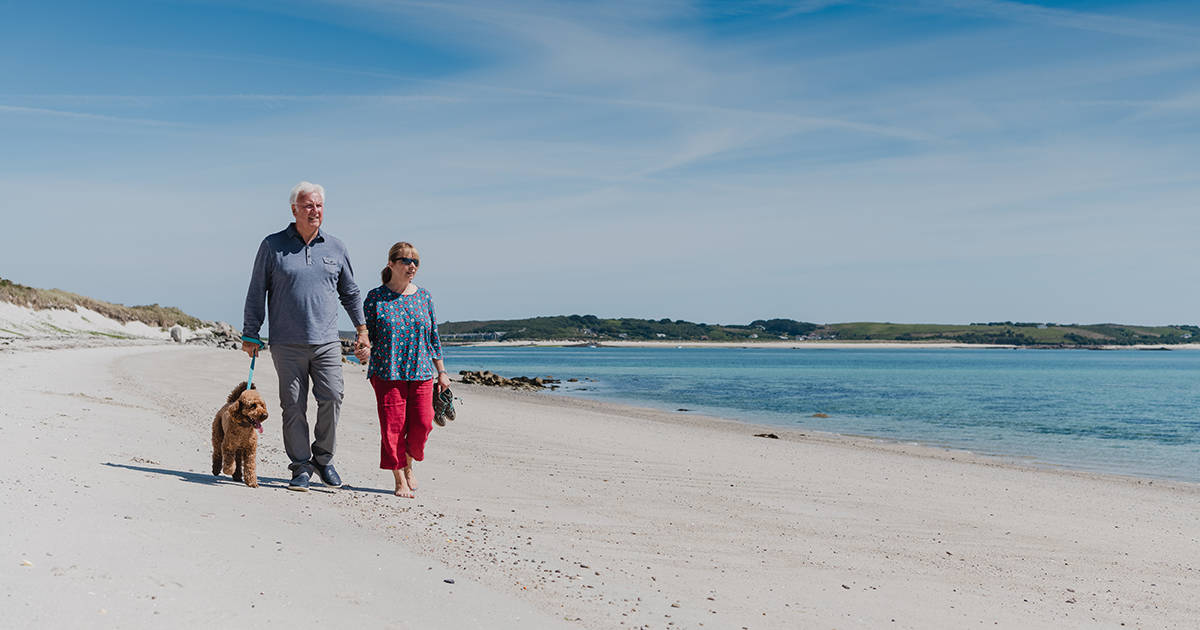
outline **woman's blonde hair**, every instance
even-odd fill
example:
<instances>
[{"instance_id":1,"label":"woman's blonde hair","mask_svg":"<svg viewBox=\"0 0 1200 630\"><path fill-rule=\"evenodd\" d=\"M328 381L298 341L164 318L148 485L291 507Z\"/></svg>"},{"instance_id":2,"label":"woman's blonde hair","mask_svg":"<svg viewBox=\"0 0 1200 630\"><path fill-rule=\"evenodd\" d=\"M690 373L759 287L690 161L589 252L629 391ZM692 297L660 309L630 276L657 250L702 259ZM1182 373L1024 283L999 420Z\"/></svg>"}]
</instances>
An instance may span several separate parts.
<instances>
[{"instance_id":1,"label":"woman's blonde hair","mask_svg":"<svg viewBox=\"0 0 1200 630\"><path fill-rule=\"evenodd\" d=\"M397 242L389 249L388 256L389 263L399 257L404 257L413 258L419 260L420 256L418 250L411 243L405 242ZM392 273L389 266L385 266L381 272L381 279L384 284L390 281Z\"/></svg>"}]
</instances>

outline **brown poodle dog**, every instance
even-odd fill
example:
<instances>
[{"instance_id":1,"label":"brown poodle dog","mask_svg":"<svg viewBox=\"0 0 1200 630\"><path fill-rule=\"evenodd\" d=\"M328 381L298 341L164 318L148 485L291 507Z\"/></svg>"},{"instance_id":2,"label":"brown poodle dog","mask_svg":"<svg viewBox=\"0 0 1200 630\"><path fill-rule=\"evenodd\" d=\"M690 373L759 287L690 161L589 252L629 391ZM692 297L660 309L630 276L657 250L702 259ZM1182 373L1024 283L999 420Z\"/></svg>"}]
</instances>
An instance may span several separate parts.
<instances>
[{"instance_id":1,"label":"brown poodle dog","mask_svg":"<svg viewBox=\"0 0 1200 630\"><path fill-rule=\"evenodd\" d=\"M234 481L244 481L246 485L253 488L258 486L256 471L257 432L262 433L262 423L268 416L267 408L259 393L253 388L246 390L246 382L241 382L230 394L225 405L218 412L212 424L213 475L231 474Z\"/></svg>"}]
</instances>

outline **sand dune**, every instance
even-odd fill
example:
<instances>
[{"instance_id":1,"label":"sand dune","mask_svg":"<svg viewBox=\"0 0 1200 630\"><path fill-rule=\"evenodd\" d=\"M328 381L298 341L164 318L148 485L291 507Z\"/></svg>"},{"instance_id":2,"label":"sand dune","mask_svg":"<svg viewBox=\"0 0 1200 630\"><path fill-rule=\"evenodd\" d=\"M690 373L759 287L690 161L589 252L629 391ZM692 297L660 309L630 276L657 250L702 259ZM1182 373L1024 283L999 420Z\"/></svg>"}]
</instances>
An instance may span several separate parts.
<instances>
[{"instance_id":1,"label":"sand dune","mask_svg":"<svg viewBox=\"0 0 1200 630\"><path fill-rule=\"evenodd\" d=\"M0 340L39 338L70 338L77 342L91 335L102 338L108 337L139 338L162 340L170 339L170 331L140 322L121 322L81 306L73 309L34 309L0 300Z\"/></svg>"}]
</instances>

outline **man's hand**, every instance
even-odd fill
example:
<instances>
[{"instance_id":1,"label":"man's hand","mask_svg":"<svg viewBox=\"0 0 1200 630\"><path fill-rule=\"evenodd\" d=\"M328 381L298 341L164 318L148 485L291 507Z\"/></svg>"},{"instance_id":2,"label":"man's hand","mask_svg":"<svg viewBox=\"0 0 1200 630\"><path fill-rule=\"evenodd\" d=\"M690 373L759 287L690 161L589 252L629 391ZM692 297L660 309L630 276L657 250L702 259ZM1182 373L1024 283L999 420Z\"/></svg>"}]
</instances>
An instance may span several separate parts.
<instances>
[{"instance_id":1,"label":"man's hand","mask_svg":"<svg viewBox=\"0 0 1200 630\"><path fill-rule=\"evenodd\" d=\"M365 327L358 330L354 349L357 357L357 352L362 349L370 350L371 346L368 333Z\"/></svg>"},{"instance_id":2,"label":"man's hand","mask_svg":"<svg viewBox=\"0 0 1200 630\"><path fill-rule=\"evenodd\" d=\"M252 358L256 357L260 348L258 344L252 342L246 341L242 341L242 350L248 354Z\"/></svg>"}]
</instances>

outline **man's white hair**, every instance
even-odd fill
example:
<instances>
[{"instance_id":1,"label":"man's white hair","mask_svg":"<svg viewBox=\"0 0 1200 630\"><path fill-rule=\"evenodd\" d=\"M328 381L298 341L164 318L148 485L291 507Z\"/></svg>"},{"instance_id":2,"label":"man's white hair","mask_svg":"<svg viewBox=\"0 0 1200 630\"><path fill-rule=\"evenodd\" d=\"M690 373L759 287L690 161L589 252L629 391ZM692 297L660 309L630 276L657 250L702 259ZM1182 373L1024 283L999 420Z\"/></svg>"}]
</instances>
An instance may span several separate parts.
<instances>
[{"instance_id":1,"label":"man's white hair","mask_svg":"<svg viewBox=\"0 0 1200 630\"><path fill-rule=\"evenodd\" d=\"M300 181L291 191L289 201L289 205L295 205L297 199L301 194L309 195L315 192L321 195L323 201L325 198L325 191L323 186L306 181Z\"/></svg>"}]
</instances>

